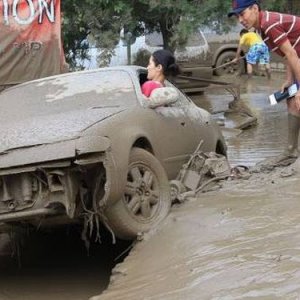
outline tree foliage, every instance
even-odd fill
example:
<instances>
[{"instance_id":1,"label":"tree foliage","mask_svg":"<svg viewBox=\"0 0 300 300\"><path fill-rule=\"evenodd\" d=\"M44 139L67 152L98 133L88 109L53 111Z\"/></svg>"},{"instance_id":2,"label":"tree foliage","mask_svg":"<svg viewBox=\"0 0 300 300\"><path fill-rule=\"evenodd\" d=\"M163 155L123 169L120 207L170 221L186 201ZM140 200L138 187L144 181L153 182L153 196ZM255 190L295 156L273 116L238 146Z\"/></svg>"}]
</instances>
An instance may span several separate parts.
<instances>
[{"instance_id":1,"label":"tree foliage","mask_svg":"<svg viewBox=\"0 0 300 300\"><path fill-rule=\"evenodd\" d=\"M261 4L264 9L265 9L282 12L285 13L289 13L297 15L300 15L300 1L298 0L261 0Z\"/></svg>"},{"instance_id":2,"label":"tree foliage","mask_svg":"<svg viewBox=\"0 0 300 300\"><path fill-rule=\"evenodd\" d=\"M64 45L67 61L73 69L82 67L78 62L82 59L88 58L88 48L92 45L103 50L99 57L99 66L103 66L108 64L116 46L120 38L120 32L122 28L126 31L130 31L135 37L147 32L158 31L162 33L163 38L164 48L173 50L177 47L185 44L189 36L200 26L208 26L220 33L229 30L231 25L236 21L227 18L227 13L231 7L231 0L163 0L116 0L112 1L106 0L62 0L63 24L63 31ZM261 0L262 7L266 9L287 12L299 12L300 6L300 0Z\"/></svg>"},{"instance_id":3,"label":"tree foliage","mask_svg":"<svg viewBox=\"0 0 300 300\"><path fill-rule=\"evenodd\" d=\"M76 61L88 58L88 51L89 45L86 40L90 30L87 22L86 22L83 10L79 7L82 0L63 0L62 3L62 28L63 44L66 55L66 59L72 69L74 69L77 65Z\"/></svg>"}]
</instances>

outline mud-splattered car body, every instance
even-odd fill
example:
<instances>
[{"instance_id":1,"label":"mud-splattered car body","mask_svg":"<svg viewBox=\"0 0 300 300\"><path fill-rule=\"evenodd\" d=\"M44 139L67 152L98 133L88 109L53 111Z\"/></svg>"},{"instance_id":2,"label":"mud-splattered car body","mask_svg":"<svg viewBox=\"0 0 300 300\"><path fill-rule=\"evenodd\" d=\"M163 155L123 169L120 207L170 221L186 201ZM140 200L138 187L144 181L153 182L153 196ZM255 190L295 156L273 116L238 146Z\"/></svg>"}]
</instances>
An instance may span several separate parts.
<instances>
[{"instance_id":1,"label":"mud-splattered car body","mask_svg":"<svg viewBox=\"0 0 300 300\"><path fill-rule=\"evenodd\" d=\"M141 93L140 84L146 77L146 69L139 67L114 67L88 71L76 72L33 81L8 89L0 94L0 140L0 223L36 226L62 224L80 221L88 225L100 220L120 238L131 238L139 232L148 230L166 215L170 206L170 198L167 182L176 176L182 165L195 149L201 139L204 141L203 151L214 151L225 154L226 148L223 138L218 127L212 119L209 113L195 106L186 96L179 92L177 101L170 105L152 109L147 107L147 100Z\"/></svg>"}]
</instances>

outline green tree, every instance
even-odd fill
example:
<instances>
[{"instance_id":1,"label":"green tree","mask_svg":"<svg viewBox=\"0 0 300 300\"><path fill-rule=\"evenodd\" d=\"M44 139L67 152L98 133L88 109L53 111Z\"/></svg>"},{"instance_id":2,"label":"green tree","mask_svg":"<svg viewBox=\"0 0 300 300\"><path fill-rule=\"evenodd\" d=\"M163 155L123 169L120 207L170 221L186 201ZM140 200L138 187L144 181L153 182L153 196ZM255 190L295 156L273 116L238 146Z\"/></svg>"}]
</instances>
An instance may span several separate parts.
<instances>
[{"instance_id":1,"label":"green tree","mask_svg":"<svg viewBox=\"0 0 300 300\"><path fill-rule=\"evenodd\" d=\"M78 61L87 57L87 48L92 44L103 50L100 54L99 66L107 64L114 53L114 49L120 38L120 30L123 28L137 36L141 35L145 30L150 32L155 30L161 32L163 37L163 47L167 49L173 50L179 45L184 45L188 37L198 26L204 22L211 22L211 18L203 17L214 11L214 5L221 5L223 11L229 8L229 0L225 1L211 0L180 0L182 1L170 0L161 1L155 0L119 0L115 1L101 0L64 0L62 3L62 10L64 14L63 30L64 44L67 60L72 68L78 67ZM214 26L218 27L222 24L221 19L227 16L220 13L218 17L218 22L214 22Z\"/></svg>"},{"instance_id":2,"label":"green tree","mask_svg":"<svg viewBox=\"0 0 300 300\"><path fill-rule=\"evenodd\" d=\"M84 13L81 7L81 3L84 3L84 0L63 0L62 3L62 30L63 42L66 59L69 64L71 69L80 69L84 67L78 64L78 60L89 59L88 52L89 45L86 39L90 32L90 30L87 22L86 22Z\"/></svg>"},{"instance_id":3,"label":"green tree","mask_svg":"<svg viewBox=\"0 0 300 300\"><path fill-rule=\"evenodd\" d=\"M233 18L227 19L227 13L231 7L231 0L157 0L62 0L62 10L64 15L63 26L63 31L64 45L67 61L73 69L83 67L78 63L81 59L88 58L87 51L91 44L102 50L99 56L99 66L103 66L108 64L114 52L115 47L120 39L120 31L123 27L126 31L132 32L134 36L138 36L142 34L146 31L150 32L157 31L161 32L163 37L163 47L167 49L173 50L185 44L189 36L200 26L209 26L216 31L220 33L230 30L230 25L237 23ZM298 13L300 8L300 0L261 0L262 7L271 10L286 12Z\"/></svg>"},{"instance_id":4,"label":"green tree","mask_svg":"<svg viewBox=\"0 0 300 300\"><path fill-rule=\"evenodd\" d=\"M266 9L277 11L285 13L289 13L293 14L298 15L300 14L300 1L298 0L263 0L263 6L267 8Z\"/></svg>"}]
</instances>

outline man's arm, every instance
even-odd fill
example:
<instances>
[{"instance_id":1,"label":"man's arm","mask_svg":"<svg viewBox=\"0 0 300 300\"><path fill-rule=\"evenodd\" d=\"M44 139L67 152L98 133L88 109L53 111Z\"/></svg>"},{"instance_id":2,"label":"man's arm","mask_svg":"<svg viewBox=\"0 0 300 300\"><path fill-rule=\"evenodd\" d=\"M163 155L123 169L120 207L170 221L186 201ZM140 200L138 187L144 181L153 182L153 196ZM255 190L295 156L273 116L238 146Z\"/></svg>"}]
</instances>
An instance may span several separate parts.
<instances>
[{"instance_id":1,"label":"man's arm","mask_svg":"<svg viewBox=\"0 0 300 300\"><path fill-rule=\"evenodd\" d=\"M284 54L287 62L287 80L286 85L289 85L293 83L293 80L297 80L298 83L300 83L300 59L297 54L295 50L292 46L289 40L287 40L281 44L279 48ZM300 91L299 89L295 96L296 106L299 111L300 109Z\"/></svg>"},{"instance_id":2,"label":"man's arm","mask_svg":"<svg viewBox=\"0 0 300 300\"><path fill-rule=\"evenodd\" d=\"M241 44L239 44L236 54L236 59L239 60L240 59L240 55L242 48Z\"/></svg>"},{"instance_id":3,"label":"man's arm","mask_svg":"<svg viewBox=\"0 0 300 300\"><path fill-rule=\"evenodd\" d=\"M236 56L232 61L232 62L236 62L240 59L240 55L242 48L240 43L236 52Z\"/></svg>"}]
</instances>

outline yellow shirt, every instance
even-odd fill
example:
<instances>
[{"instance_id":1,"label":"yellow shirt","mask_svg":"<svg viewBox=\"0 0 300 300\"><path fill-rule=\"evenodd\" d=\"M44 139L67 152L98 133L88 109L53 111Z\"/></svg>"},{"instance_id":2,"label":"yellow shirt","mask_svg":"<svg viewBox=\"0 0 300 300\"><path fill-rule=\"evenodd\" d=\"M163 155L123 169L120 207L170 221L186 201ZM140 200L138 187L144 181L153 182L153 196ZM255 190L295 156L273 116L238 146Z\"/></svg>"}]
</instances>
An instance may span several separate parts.
<instances>
[{"instance_id":1,"label":"yellow shirt","mask_svg":"<svg viewBox=\"0 0 300 300\"><path fill-rule=\"evenodd\" d=\"M255 44L261 43L263 42L260 36L254 32L250 32L243 34L241 38L240 39L240 45L245 45L243 46L249 47L253 46Z\"/></svg>"}]
</instances>

